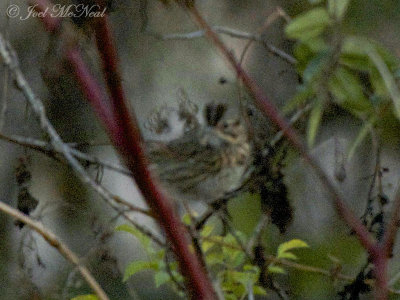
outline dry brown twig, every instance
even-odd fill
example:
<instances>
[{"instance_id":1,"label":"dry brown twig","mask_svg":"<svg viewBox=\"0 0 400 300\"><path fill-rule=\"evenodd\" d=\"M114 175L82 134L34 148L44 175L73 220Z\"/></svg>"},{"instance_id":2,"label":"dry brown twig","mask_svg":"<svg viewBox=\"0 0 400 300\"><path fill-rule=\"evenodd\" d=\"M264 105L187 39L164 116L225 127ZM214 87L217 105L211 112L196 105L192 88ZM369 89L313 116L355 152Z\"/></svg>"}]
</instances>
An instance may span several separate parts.
<instances>
[{"instance_id":1,"label":"dry brown twig","mask_svg":"<svg viewBox=\"0 0 400 300\"><path fill-rule=\"evenodd\" d=\"M82 276L89 285L97 295L99 299L104 300L110 300L106 294L90 272L85 266L81 264L78 256L67 247L67 245L60 241L58 237L48 229L41 223L34 220L15 209L0 201L0 210L10 216L24 223L38 233L53 247L63 256L70 262L77 267Z\"/></svg>"}]
</instances>

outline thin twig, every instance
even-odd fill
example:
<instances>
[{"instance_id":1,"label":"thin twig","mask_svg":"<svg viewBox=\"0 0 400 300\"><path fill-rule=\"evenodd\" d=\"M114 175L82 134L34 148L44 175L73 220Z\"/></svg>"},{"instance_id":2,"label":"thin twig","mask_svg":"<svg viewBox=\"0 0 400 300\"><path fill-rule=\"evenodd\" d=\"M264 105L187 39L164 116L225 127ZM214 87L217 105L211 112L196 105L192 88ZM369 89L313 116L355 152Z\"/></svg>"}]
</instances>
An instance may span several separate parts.
<instances>
[{"instance_id":1,"label":"thin twig","mask_svg":"<svg viewBox=\"0 0 400 300\"><path fill-rule=\"evenodd\" d=\"M376 183L376 181L379 176L378 176L381 171L380 168L380 146L378 142L378 139L374 130L372 128L371 133L372 139L372 143L375 154L375 165L373 174L367 197L367 203L365 211L362 217L362 218L366 218L367 216L372 214L372 206L373 196L372 196Z\"/></svg>"},{"instance_id":2,"label":"thin twig","mask_svg":"<svg viewBox=\"0 0 400 300\"><path fill-rule=\"evenodd\" d=\"M25 147L45 153L49 154L53 154L58 153L51 144L45 141L40 140L29 137L14 135L7 136L1 133L0 134L0 139ZM78 150L71 147L70 150L75 157L85 161L86 162L104 167L105 168L127 176L131 176L131 172L122 167L109 162L104 161L97 157L89 154L84 153Z\"/></svg>"},{"instance_id":3,"label":"thin twig","mask_svg":"<svg viewBox=\"0 0 400 300\"><path fill-rule=\"evenodd\" d=\"M23 137L14 135L10 136L5 136L0 133L0 139L15 143L19 145L43 152L43 153L48 154L48 147L53 147L46 142L30 138ZM138 212L150 217L154 218L153 214L148 210L138 207L116 195L112 195L107 189L103 187L103 188L110 196L108 200L110 201L114 200L114 201L127 207L130 212ZM123 211L113 206L113 207L120 215L134 226L138 228L141 232L149 237L156 243L161 246L165 244L158 238L148 229L142 226L130 217ZM50 157L59 161L56 157L50 155ZM71 149L71 152L73 152L79 150Z\"/></svg>"},{"instance_id":4,"label":"thin twig","mask_svg":"<svg viewBox=\"0 0 400 300\"><path fill-rule=\"evenodd\" d=\"M0 131L2 131L3 130L6 119L8 102L9 92L9 72L8 68L5 68L4 72L3 85L2 104L0 114Z\"/></svg>"},{"instance_id":5,"label":"thin twig","mask_svg":"<svg viewBox=\"0 0 400 300\"><path fill-rule=\"evenodd\" d=\"M0 114L0 132L3 130L7 113L8 106L9 88L9 69L6 67L4 71L3 86L3 90ZM4 30L5 34L5 38L8 40L9 39L10 19L9 15L7 13L6 15L6 22ZM11 0L7 0L7 8L11 5Z\"/></svg>"},{"instance_id":6,"label":"thin twig","mask_svg":"<svg viewBox=\"0 0 400 300\"><path fill-rule=\"evenodd\" d=\"M222 26L212 26L210 27L215 33L224 34L234 38L242 39L246 39L262 43L269 52L281 58L290 64L294 65L298 62L294 57L288 54L282 50L276 47L269 43L263 38L261 34L254 34L230 28ZM184 33L177 33L162 35L154 33L150 33L156 37L165 40L189 40L206 36L206 30L199 30L194 32Z\"/></svg>"},{"instance_id":7,"label":"thin twig","mask_svg":"<svg viewBox=\"0 0 400 300\"><path fill-rule=\"evenodd\" d=\"M67 247L67 245L60 241L58 237L48 229L41 223L34 220L15 209L0 201L0 210L5 213L22 222L27 225L41 235L49 244L51 246L57 249L58 252L74 265L75 265L85 280L93 290L100 299L105 300L109 299L101 287L90 272L85 266L81 264L79 257Z\"/></svg>"},{"instance_id":8,"label":"thin twig","mask_svg":"<svg viewBox=\"0 0 400 300\"><path fill-rule=\"evenodd\" d=\"M287 16L286 14L281 7L278 6L274 11L274 12L267 17L265 22L264 23L257 31L261 38L262 31L263 32L269 28L273 22L274 23L278 18L284 18L286 22L287 20L285 16ZM242 66L245 56L253 42L256 40L251 40L251 38L245 46L240 58L239 62ZM285 53L289 57L291 62L289 63L296 64L297 60L289 54ZM269 44L264 42L266 41L264 39L262 42L264 46L268 49L269 48Z\"/></svg>"},{"instance_id":9,"label":"thin twig","mask_svg":"<svg viewBox=\"0 0 400 300\"><path fill-rule=\"evenodd\" d=\"M118 216L110 219L104 227L102 226L98 229L92 228L95 238L91 247L85 254L85 255L80 258L81 263L87 265L90 263L90 259L93 259L93 257L99 257L98 253L107 249L104 245L108 239L112 236L112 232L115 227L115 222L118 220ZM74 284L73 280L77 272L77 268L72 268L69 272L62 291L62 299L70 299L68 296L68 290L75 285ZM105 258L108 260L111 258ZM92 222L92 227L94 224Z\"/></svg>"},{"instance_id":10,"label":"thin twig","mask_svg":"<svg viewBox=\"0 0 400 300\"><path fill-rule=\"evenodd\" d=\"M252 235L247 243L247 253L251 253L253 248L255 245L259 240L265 228L268 223L268 215L264 213L260 216L260 217L258 222L253 232L253 235Z\"/></svg>"},{"instance_id":11,"label":"thin twig","mask_svg":"<svg viewBox=\"0 0 400 300\"><path fill-rule=\"evenodd\" d=\"M171 268L171 263L168 254L168 249L166 249L164 257L165 267L166 265L166 270L172 281L175 285L177 289L183 292L185 292L185 288L180 281L179 283L179 281L173 273L172 269Z\"/></svg>"},{"instance_id":12,"label":"thin twig","mask_svg":"<svg viewBox=\"0 0 400 300\"><path fill-rule=\"evenodd\" d=\"M164 244L152 234L142 226L130 218L119 208L115 202L114 196L106 189L91 178L84 168L74 156L71 151L70 147L62 141L60 137L46 116L44 107L42 101L36 96L24 77L19 67L15 52L11 47L8 42L6 42L0 33L0 55L3 59L5 64L9 67L12 75L17 86L23 93L28 102L39 121L42 128L48 135L54 150L62 154L70 166L79 176L83 183L87 184L99 194L104 201L140 230L143 230L143 233L148 235L159 244Z\"/></svg>"},{"instance_id":13,"label":"thin twig","mask_svg":"<svg viewBox=\"0 0 400 300\"><path fill-rule=\"evenodd\" d=\"M276 106L266 97L261 89L237 62L234 56L210 27L195 6L188 8L195 22L205 31L207 36L221 52L235 70L237 74L249 91L255 100L255 103L264 114L275 124L281 129L288 140L300 153L305 160L314 170L316 174L333 198L336 209L339 214L356 234L364 248L371 254L375 254L377 250L374 238L369 233L367 229L348 207L337 190L335 186L316 160L311 156L298 135L290 125L280 114Z\"/></svg>"},{"instance_id":14,"label":"thin twig","mask_svg":"<svg viewBox=\"0 0 400 300\"><path fill-rule=\"evenodd\" d=\"M291 126L297 122L301 117L309 111L311 110L312 106L312 104L310 103L305 106L297 111L290 119L289 122L290 126ZM284 134L283 130L281 130L271 139L270 144L270 146L273 147L283 138Z\"/></svg>"}]
</instances>

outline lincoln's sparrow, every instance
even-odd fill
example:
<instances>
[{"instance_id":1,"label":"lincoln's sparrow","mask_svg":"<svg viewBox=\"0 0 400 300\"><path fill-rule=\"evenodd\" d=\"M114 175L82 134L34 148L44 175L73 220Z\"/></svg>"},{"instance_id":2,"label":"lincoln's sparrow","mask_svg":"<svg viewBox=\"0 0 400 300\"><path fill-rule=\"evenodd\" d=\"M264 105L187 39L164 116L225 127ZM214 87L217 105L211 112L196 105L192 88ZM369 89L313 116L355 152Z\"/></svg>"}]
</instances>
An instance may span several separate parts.
<instances>
[{"instance_id":1,"label":"lincoln's sparrow","mask_svg":"<svg viewBox=\"0 0 400 300\"><path fill-rule=\"evenodd\" d=\"M224 196L224 194L237 189L243 182L246 177L247 171L251 163L251 149L245 124L242 119L224 119L225 105L207 105L205 109L206 124L202 125L198 124L185 132L178 138L169 142L149 142L145 145L152 164L152 168L161 180L161 185L175 198L179 200L188 200L203 201L209 203Z\"/></svg>"}]
</instances>

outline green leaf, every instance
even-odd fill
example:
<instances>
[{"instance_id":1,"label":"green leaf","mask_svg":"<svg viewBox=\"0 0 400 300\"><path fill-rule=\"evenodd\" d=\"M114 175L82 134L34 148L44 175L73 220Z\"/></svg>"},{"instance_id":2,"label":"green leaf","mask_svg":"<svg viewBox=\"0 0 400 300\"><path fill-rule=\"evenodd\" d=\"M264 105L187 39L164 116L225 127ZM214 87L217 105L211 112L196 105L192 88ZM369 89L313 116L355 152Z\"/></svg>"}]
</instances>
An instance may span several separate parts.
<instances>
[{"instance_id":1,"label":"green leaf","mask_svg":"<svg viewBox=\"0 0 400 300\"><path fill-rule=\"evenodd\" d=\"M368 72L371 66L369 58L365 51L369 47L372 45L370 41L363 37L352 36L348 36L344 38L342 49L342 54L340 58L340 62L341 64L357 70Z\"/></svg>"},{"instance_id":2,"label":"green leaf","mask_svg":"<svg viewBox=\"0 0 400 300\"><path fill-rule=\"evenodd\" d=\"M268 266L268 272L272 273L285 274L286 274L286 272L283 268L276 266L270 265L272 266Z\"/></svg>"},{"instance_id":3,"label":"green leaf","mask_svg":"<svg viewBox=\"0 0 400 300\"><path fill-rule=\"evenodd\" d=\"M226 292L224 296L226 300L236 300L239 298L234 295L229 293L229 294L227 293ZM224 289L225 291L227 290L225 289Z\"/></svg>"},{"instance_id":4,"label":"green leaf","mask_svg":"<svg viewBox=\"0 0 400 300\"><path fill-rule=\"evenodd\" d=\"M256 282L258 275L254 273L248 272L229 271L228 273L229 273L231 277L234 282L242 284L245 290L250 284L253 285L255 281Z\"/></svg>"},{"instance_id":5,"label":"green leaf","mask_svg":"<svg viewBox=\"0 0 400 300\"><path fill-rule=\"evenodd\" d=\"M156 252L155 251L154 258L159 260L162 261L163 261L163 260L165 256L165 249L162 249L160 250Z\"/></svg>"},{"instance_id":6,"label":"green leaf","mask_svg":"<svg viewBox=\"0 0 400 300\"><path fill-rule=\"evenodd\" d=\"M170 276L167 272L161 271L159 272L157 272L154 277L155 283L156 288L160 287L161 285L170 281Z\"/></svg>"},{"instance_id":7,"label":"green leaf","mask_svg":"<svg viewBox=\"0 0 400 300\"><path fill-rule=\"evenodd\" d=\"M351 72L342 67L338 67L336 71L331 78L329 82L329 89L332 94L335 98L335 101L343 108L347 110L357 116L361 114L369 113L373 111L373 106L363 93L363 87L358 77L357 77Z\"/></svg>"},{"instance_id":8,"label":"green leaf","mask_svg":"<svg viewBox=\"0 0 400 300\"><path fill-rule=\"evenodd\" d=\"M254 285L253 287L253 291L254 295L265 295L263 296L267 295L267 293L265 289L264 288L257 285Z\"/></svg>"},{"instance_id":9,"label":"green leaf","mask_svg":"<svg viewBox=\"0 0 400 300\"><path fill-rule=\"evenodd\" d=\"M311 60L308 64L303 73L303 79L305 83L310 84L308 83L313 83L322 73L325 67L326 63L327 62L329 53L327 52L324 52L320 53Z\"/></svg>"},{"instance_id":10,"label":"green leaf","mask_svg":"<svg viewBox=\"0 0 400 300\"><path fill-rule=\"evenodd\" d=\"M118 226L114 229L117 231L121 231L126 232L131 234L138 239L140 243L146 250L149 248L151 241L150 237L149 237L144 234L139 230L136 228L132 226L127 224L123 224L123 225Z\"/></svg>"},{"instance_id":11,"label":"green leaf","mask_svg":"<svg viewBox=\"0 0 400 300\"><path fill-rule=\"evenodd\" d=\"M371 131L371 130L375 124L376 120L376 116L374 114L374 116L369 119L369 120L365 122L354 141L351 145L348 152L347 156L347 160L350 161L354 155L356 150L362 142Z\"/></svg>"},{"instance_id":12,"label":"green leaf","mask_svg":"<svg viewBox=\"0 0 400 300\"><path fill-rule=\"evenodd\" d=\"M315 55L315 54L307 44L303 43L297 43L295 47L294 48L293 53L297 60L296 69L300 75L303 73L307 65L312 59Z\"/></svg>"},{"instance_id":13,"label":"green leaf","mask_svg":"<svg viewBox=\"0 0 400 300\"><path fill-rule=\"evenodd\" d=\"M348 0L328 0L328 11L330 15L335 17L336 19L341 20L345 14L350 1Z\"/></svg>"},{"instance_id":14,"label":"green leaf","mask_svg":"<svg viewBox=\"0 0 400 300\"><path fill-rule=\"evenodd\" d=\"M378 70L383 80L392 100L396 115L399 120L400 118L400 91L398 87L394 77L391 73L387 65L379 53L375 49L371 47L367 51L370 58L373 62Z\"/></svg>"},{"instance_id":15,"label":"green leaf","mask_svg":"<svg viewBox=\"0 0 400 300\"><path fill-rule=\"evenodd\" d=\"M239 251L235 256L231 258L231 263L232 267L237 267L241 265L245 260L246 256L244 252L243 251Z\"/></svg>"},{"instance_id":16,"label":"green leaf","mask_svg":"<svg viewBox=\"0 0 400 300\"><path fill-rule=\"evenodd\" d=\"M215 227L215 225L205 225L202 230L201 233L201 237L208 237L213 231Z\"/></svg>"},{"instance_id":17,"label":"green leaf","mask_svg":"<svg viewBox=\"0 0 400 300\"><path fill-rule=\"evenodd\" d=\"M398 69L399 65L399 59L395 56L389 51L374 40L368 39L364 37L356 36L348 36L344 38L342 49L342 54L340 60L340 64L347 66L354 69L370 73L371 69L375 69L369 56L368 51L370 49L374 49L383 60L390 70L394 72Z\"/></svg>"},{"instance_id":18,"label":"green leaf","mask_svg":"<svg viewBox=\"0 0 400 300\"><path fill-rule=\"evenodd\" d=\"M314 144L315 140L320 124L322 117L323 111L324 101L320 100L317 100L310 113L310 116L308 122L307 139L307 143L310 148L312 148Z\"/></svg>"},{"instance_id":19,"label":"green leaf","mask_svg":"<svg viewBox=\"0 0 400 300\"><path fill-rule=\"evenodd\" d=\"M293 19L287 26L285 31L288 37L293 39L297 39L302 41L306 41L310 39L318 36L324 31L327 26L331 24L331 20L326 9L318 7L320 8L315 8L300 15Z\"/></svg>"},{"instance_id":20,"label":"green leaf","mask_svg":"<svg viewBox=\"0 0 400 300\"><path fill-rule=\"evenodd\" d=\"M279 258L286 259L296 260L298 259L297 256L290 252L284 252L284 254L283 252Z\"/></svg>"},{"instance_id":21,"label":"green leaf","mask_svg":"<svg viewBox=\"0 0 400 300\"><path fill-rule=\"evenodd\" d=\"M384 81L377 68L375 67L371 67L370 74L370 81L373 88L374 94L374 96L379 97L377 98L388 100L390 97Z\"/></svg>"},{"instance_id":22,"label":"green leaf","mask_svg":"<svg viewBox=\"0 0 400 300\"><path fill-rule=\"evenodd\" d=\"M259 268L256 266L250 264L246 264L243 266L243 270L247 272L251 272L257 274L259 273Z\"/></svg>"},{"instance_id":23,"label":"green leaf","mask_svg":"<svg viewBox=\"0 0 400 300\"><path fill-rule=\"evenodd\" d=\"M314 94L311 85L303 85L296 87L298 88L298 92L296 94L282 109L283 114L286 115L292 112L298 108L301 105L305 104L308 99Z\"/></svg>"},{"instance_id":24,"label":"green leaf","mask_svg":"<svg viewBox=\"0 0 400 300\"><path fill-rule=\"evenodd\" d=\"M234 249L230 247L223 247L222 250L223 256L224 254L225 260L226 260L230 262L234 261L234 260L243 252L237 249Z\"/></svg>"},{"instance_id":25,"label":"green leaf","mask_svg":"<svg viewBox=\"0 0 400 300\"><path fill-rule=\"evenodd\" d=\"M237 242L235 237L230 233L228 233L224 238L223 236L223 240L224 244L228 245L232 245L232 247L229 247L230 248L235 248L237 246ZM228 248L228 247L224 246L226 247L223 248Z\"/></svg>"},{"instance_id":26,"label":"green leaf","mask_svg":"<svg viewBox=\"0 0 400 300\"><path fill-rule=\"evenodd\" d=\"M222 288L225 292L225 297L233 293L236 297L240 297L244 294L246 293L247 285L249 281L245 273L234 271L223 271L218 274L219 277L223 278L223 280L221 280L221 286Z\"/></svg>"},{"instance_id":27,"label":"green leaf","mask_svg":"<svg viewBox=\"0 0 400 300\"><path fill-rule=\"evenodd\" d=\"M318 53L327 52L329 49L329 45L327 44L322 36L318 36L306 40L306 41L303 42L308 46L310 50L316 53Z\"/></svg>"},{"instance_id":28,"label":"green leaf","mask_svg":"<svg viewBox=\"0 0 400 300\"><path fill-rule=\"evenodd\" d=\"M73 298L70 299L72 300L98 300L98 297L96 295L92 294L88 294L86 295L80 295Z\"/></svg>"},{"instance_id":29,"label":"green leaf","mask_svg":"<svg viewBox=\"0 0 400 300\"><path fill-rule=\"evenodd\" d=\"M190 215L187 213L182 217L182 222L186 225L190 225L192 220Z\"/></svg>"},{"instance_id":30,"label":"green leaf","mask_svg":"<svg viewBox=\"0 0 400 300\"><path fill-rule=\"evenodd\" d=\"M215 246L215 243L210 241L205 241L201 243L201 248L204 253L205 253L214 246Z\"/></svg>"},{"instance_id":31,"label":"green leaf","mask_svg":"<svg viewBox=\"0 0 400 300\"><path fill-rule=\"evenodd\" d=\"M156 262L140 261L134 261L129 264L125 270L123 281L125 281L138 272L148 269L158 270L158 265Z\"/></svg>"},{"instance_id":32,"label":"green leaf","mask_svg":"<svg viewBox=\"0 0 400 300\"><path fill-rule=\"evenodd\" d=\"M277 257L280 258L281 258L283 254L290 250L298 248L307 248L309 247L307 243L299 239L294 239L287 242L285 242L279 245L277 252Z\"/></svg>"},{"instance_id":33,"label":"green leaf","mask_svg":"<svg viewBox=\"0 0 400 300\"><path fill-rule=\"evenodd\" d=\"M206 255L206 261L208 265L213 266L218 265L223 263L224 259L224 255L220 252L213 252L211 253Z\"/></svg>"}]
</instances>

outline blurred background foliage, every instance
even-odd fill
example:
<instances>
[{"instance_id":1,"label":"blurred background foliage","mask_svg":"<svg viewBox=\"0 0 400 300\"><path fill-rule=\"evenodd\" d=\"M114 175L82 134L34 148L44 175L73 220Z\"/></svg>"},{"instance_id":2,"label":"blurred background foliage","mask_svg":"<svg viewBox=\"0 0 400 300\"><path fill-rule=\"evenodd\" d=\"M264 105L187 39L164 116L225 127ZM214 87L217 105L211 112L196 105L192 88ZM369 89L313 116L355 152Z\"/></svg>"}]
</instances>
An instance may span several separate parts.
<instances>
[{"instance_id":1,"label":"blurred background foliage","mask_svg":"<svg viewBox=\"0 0 400 300\"><path fill-rule=\"evenodd\" d=\"M268 42L294 56L298 63L294 66L271 54L260 43L253 43L242 64L261 86L265 92L288 116L305 103L311 103L311 110L298 125L313 153L336 182L349 205L360 217L365 211L367 199L383 197L391 200L397 184L400 164L398 156L400 101L398 92L400 32L400 2L395 0L306 1L284 0L204 0L197 3L210 25L218 25L256 34L262 27L262 37ZM154 34L188 33L197 29L186 13L173 4L167 7L158 1L117 0L110 15L123 71L124 86L146 136L154 137L144 126L149 114L164 104L176 105L178 89L184 89L191 100L200 105L212 101L224 101L235 107L239 98L237 77L212 45L204 38L185 40L163 40L156 38ZM156 288L153 272L139 272L123 284L123 275L130 263L137 261L151 261L141 240L119 232L114 234L115 214L66 167L40 154L24 150L20 147L0 142L0 199L15 206L18 192L14 174L19 157L29 155L31 160L32 183L29 190L40 202L34 215L52 229L80 255L90 254L87 262L112 299L174 299L178 297L170 284ZM367 257L354 236L337 216L323 188L308 167L290 151L284 163L285 182L294 211L293 223L285 234L280 234L278 229L269 224L263 238L267 254L276 255L279 244L298 238L308 244L308 248L293 250L299 263L355 277L367 262ZM8 35L19 56L22 69L34 90L45 102L49 117L65 141L107 143L104 132L72 80L58 64L57 52L49 51L50 39L37 20L8 19L3 12L10 3L26 9L28 5L22 0L0 2L0 31ZM0 220L0 273L1 299L67 299L90 291L64 260L40 238L26 229L19 230L8 217L1 215ZM285 267L286 274L271 273L281 286L290 290L289 299L339 299L337 294L349 282L294 268ZM45 139L18 92L8 83L8 110L2 132ZM230 201L228 208L236 229L244 236L250 237L261 214L259 196L246 194ZM92 174L100 177L102 184L129 201L143 205L142 199L128 178L90 166ZM369 192L375 166L374 136L379 138L382 169L381 190L375 189L372 197ZM119 161L110 146L90 147L86 145L82 149L110 161ZM99 71L92 39L82 39L81 46L97 75ZM275 12L278 5L293 19L288 25L282 17L267 28L263 28L266 18ZM248 41L220 35L238 58ZM389 278L396 279L400 269L397 245L389 270ZM259 299L279 299L275 292L269 291ZM154 223L135 214L137 220L155 228ZM0 67L0 82L4 83L6 70ZM0 94L5 95L5 85L0 83ZM364 294L362 299L370 299L372 294ZM400 284L393 282L393 289L400 288Z\"/></svg>"}]
</instances>

